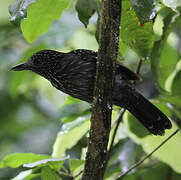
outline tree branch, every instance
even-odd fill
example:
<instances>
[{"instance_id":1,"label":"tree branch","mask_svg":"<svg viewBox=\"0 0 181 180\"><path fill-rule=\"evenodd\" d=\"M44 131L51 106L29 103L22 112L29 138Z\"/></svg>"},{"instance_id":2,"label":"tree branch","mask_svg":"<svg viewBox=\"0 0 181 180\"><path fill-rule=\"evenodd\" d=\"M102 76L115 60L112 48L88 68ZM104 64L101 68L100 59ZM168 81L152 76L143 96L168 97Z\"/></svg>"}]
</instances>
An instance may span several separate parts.
<instances>
[{"instance_id":1,"label":"tree branch","mask_svg":"<svg viewBox=\"0 0 181 180\"><path fill-rule=\"evenodd\" d=\"M85 180L99 179L99 180L103 179L106 163L107 151L107 147L109 136L111 124L112 102L112 95L114 82L115 66L115 62L117 58L118 47L119 37L119 31L121 11L121 0L102 0L102 9L100 23L99 41L98 60L97 65L96 78L94 90L94 98L92 112L91 121L90 134L87 153L86 158L82 179Z\"/></svg>"}]
</instances>

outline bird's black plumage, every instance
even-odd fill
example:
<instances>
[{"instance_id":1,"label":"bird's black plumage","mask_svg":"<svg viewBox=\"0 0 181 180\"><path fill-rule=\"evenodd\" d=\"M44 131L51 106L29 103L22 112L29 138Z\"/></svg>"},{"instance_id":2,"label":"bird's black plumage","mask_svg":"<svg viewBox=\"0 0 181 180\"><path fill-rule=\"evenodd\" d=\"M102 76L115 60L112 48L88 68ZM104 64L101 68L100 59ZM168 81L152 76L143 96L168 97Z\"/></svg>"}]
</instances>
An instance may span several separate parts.
<instances>
[{"instance_id":1,"label":"bird's black plumage","mask_svg":"<svg viewBox=\"0 0 181 180\"><path fill-rule=\"evenodd\" d=\"M68 53L63 53L51 50L43 50L36 53L31 56L28 61L22 64L16 66L11 69L14 70L19 71L24 70L30 70L40 75L49 80L54 87L61 91L74 97L91 103L93 99L93 91L96 71L97 53L93 51L80 49L81 50L75 50ZM130 111L150 132L156 135L163 135L165 130L166 129L170 129L172 125L169 119L157 108L138 92L129 81L139 79L137 75L133 72L128 69L117 62L116 65L115 82L113 94L113 104L123 107Z\"/></svg>"}]
</instances>

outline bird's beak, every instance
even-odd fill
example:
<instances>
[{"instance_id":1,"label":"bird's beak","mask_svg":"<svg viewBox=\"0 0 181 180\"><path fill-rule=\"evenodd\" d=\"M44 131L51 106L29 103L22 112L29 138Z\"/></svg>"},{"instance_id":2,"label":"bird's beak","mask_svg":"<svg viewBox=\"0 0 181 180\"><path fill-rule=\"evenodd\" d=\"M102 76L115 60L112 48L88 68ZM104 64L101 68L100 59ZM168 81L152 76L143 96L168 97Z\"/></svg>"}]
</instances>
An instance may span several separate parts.
<instances>
[{"instance_id":1,"label":"bird's beak","mask_svg":"<svg viewBox=\"0 0 181 180\"><path fill-rule=\"evenodd\" d=\"M11 68L11 70L15 71L19 71L28 70L28 66L27 63L23 63L18 65L17 65Z\"/></svg>"}]
</instances>

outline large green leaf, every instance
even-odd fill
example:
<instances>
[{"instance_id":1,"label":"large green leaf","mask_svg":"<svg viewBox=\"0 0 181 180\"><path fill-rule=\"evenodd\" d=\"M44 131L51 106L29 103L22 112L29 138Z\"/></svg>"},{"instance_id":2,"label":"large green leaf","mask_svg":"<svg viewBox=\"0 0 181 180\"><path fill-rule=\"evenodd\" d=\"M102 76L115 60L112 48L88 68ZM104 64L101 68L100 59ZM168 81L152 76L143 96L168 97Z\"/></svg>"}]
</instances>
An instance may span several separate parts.
<instances>
[{"instance_id":1,"label":"large green leaf","mask_svg":"<svg viewBox=\"0 0 181 180\"><path fill-rule=\"evenodd\" d=\"M179 61L176 66L176 67L172 73L168 78L165 84L165 89L170 92L171 92L172 95L177 96L181 96L181 61Z\"/></svg>"},{"instance_id":2,"label":"large green leaf","mask_svg":"<svg viewBox=\"0 0 181 180\"><path fill-rule=\"evenodd\" d=\"M52 156L55 157L61 157L66 154L65 153L66 149L68 149L72 147L76 144L78 140L80 140L83 136L89 129L89 122L87 118L85 117L79 117L78 119L72 122L67 123L63 125L62 129L58 134L55 143L54 143Z\"/></svg>"},{"instance_id":3,"label":"large green leaf","mask_svg":"<svg viewBox=\"0 0 181 180\"><path fill-rule=\"evenodd\" d=\"M145 57L149 56L152 48L154 39L153 32L153 24L151 21L147 23L143 24L140 23L133 9L130 1L128 0L123 0L122 4L122 8L121 27L120 36L123 42L129 46L131 48L141 57Z\"/></svg>"},{"instance_id":4,"label":"large green leaf","mask_svg":"<svg viewBox=\"0 0 181 180\"><path fill-rule=\"evenodd\" d=\"M39 35L46 32L53 21L59 19L62 13L69 5L70 0L37 0L37 1L29 5L27 11L27 18L24 19L21 24L21 28L24 36L29 43L33 43Z\"/></svg>"},{"instance_id":5,"label":"large green leaf","mask_svg":"<svg viewBox=\"0 0 181 180\"><path fill-rule=\"evenodd\" d=\"M172 167L176 172L181 173L181 158L180 154L181 144L181 132L178 133L173 137L157 151L153 154L153 156ZM150 153L155 148L162 142L172 133L178 128L174 123L172 123L173 127L173 128L165 133L165 136L148 136L142 139L140 139L140 142L145 152Z\"/></svg>"},{"instance_id":6,"label":"large green leaf","mask_svg":"<svg viewBox=\"0 0 181 180\"><path fill-rule=\"evenodd\" d=\"M153 49L151 55L151 68L153 75L154 76L158 86L161 89L159 90L164 89L164 85L165 81L169 74L173 71L178 60L178 55L175 49L168 44L167 40L168 36L172 29L177 19L177 17L175 20L175 12L168 8L164 8L159 12L162 17L163 21L163 29L161 37L158 41L155 41Z\"/></svg>"},{"instance_id":7,"label":"large green leaf","mask_svg":"<svg viewBox=\"0 0 181 180\"><path fill-rule=\"evenodd\" d=\"M82 170L83 168L84 162L86 161L82 160L76 159L72 159L69 161L70 169L71 173L74 174Z\"/></svg>"},{"instance_id":8,"label":"large green leaf","mask_svg":"<svg viewBox=\"0 0 181 180\"><path fill-rule=\"evenodd\" d=\"M174 95L178 95L181 96L181 70L179 71L178 71L173 81L172 88L171 90Z\"/></svg>"},{"instance_id":9,"label":"large green leaf","mask_svg":"<svg viewBox=\"0 0 181 180\"><path fill-rule=\"evenodd\" d=\"M127 111L126 111L124 115L124 121L126 124L126 125L131 132L134 132L132 133L139 137L142 138L150 134L147 130L132 114Z\"/></svg>"},{"instance_id":10,"label":"large green leaf","mask_svg":"<svg viewBox=\"0 0 181 180\"><path fill-rule=\"evenodd\" d=\"M45 159L52 157L48 155L42 155L44 154L40 155L31 153L13 153L15 154L10 154L4 157L0 163L0 168L10 167L15 168L16 168L26 163L29 163Z\"/></svg>"},{"instance_id":11,"label":"large green leaf","mask_svg":"<svg viewBox=\"0 0 181 180\"><path fill-rule=\"evenodd\" d=\"M41 173L41 179L44 180L60 180L60 178L56 172L54 170L47 166L46 166L42 168Z\"/></svg>"}]
</instances>

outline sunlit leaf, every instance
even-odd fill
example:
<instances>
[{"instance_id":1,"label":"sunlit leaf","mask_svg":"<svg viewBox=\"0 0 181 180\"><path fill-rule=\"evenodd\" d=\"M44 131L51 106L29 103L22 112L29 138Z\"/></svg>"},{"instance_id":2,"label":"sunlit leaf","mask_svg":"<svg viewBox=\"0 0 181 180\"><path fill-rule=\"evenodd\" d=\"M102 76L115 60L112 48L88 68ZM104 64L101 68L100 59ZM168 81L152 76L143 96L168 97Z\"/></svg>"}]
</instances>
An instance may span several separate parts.
<instances>
[{"instance_id":1,"label":"sunlit leaf","mask_svg":"<svg viewBox=\"0 0 181 180\"><path fill-rule=\"evenodd\" d=\"M42 155L44 154L40 155L31 153L13 153L15 154L10 154L6 156L1 160L0 164L0 168L9 167L16 168L26 163L29 163L34 162L40 160L46 159L52 157L48 155Z\"/></svg>"},{"instance_id":2,"label":"sunlit leaf","mask_svg":"<svg viewBox=\"0 0 181 180\"><path fill-rule=\"evenodd\" d=\"M160 13L163 17L163 30L162 35L160 40L156 41L155 41L153 49L151 55L151 68L153 75L154 76L158 86L161 89L159 90L164 89L164 82L170 73L174 70L174 65L175 67L176 63L178 60L177 56L178 56L176 52L173 48L169 48L169 47L167 44L166 45L168 36L172 29L174 24L175 23L177 19L173 18L175 17L175 12L171 11L172 10L168 8L164 8Z\"/></svg>"},{"instance_id":3,"label":"sunlit leaf","mask_svg":"<svg viewBox=\"0 0 181 180\"><path fill-rule=\"evenodd\" d=\"M175 172L181 173L181 158L180 154L181 144L181 132L179 132L171 139L152 155L155 157L159 160L167 164L173 168ZM167 130L165 134L165 136L155 136L151 135L146 137L142 139L140 139L140 142L145 152L149 153L161 143L172 133L177 129L177 126L173 123L172 122L173 127L171 130Z\"/></svg>"},{"instance_id":4,"label":"sunlit leaf","mask_svg":"<svg viewBox=\"0 0 181 180\"><path fill-rule=\"evenodd\" d=\"M180 84L181 86L180 82L181 84L180 80L181 76L180 78L181 74L181 61L179 61L176 66L174 70L167 79L165 83L165 89L170 92L171 92L172 95L177 96L181 96L180 89L181 91L180 86L181 88Z\"/></svg>"},{"instance_id":5,"label":"sunlit leaf","mask_svg":"<svg viewBox=\"0 0 181 180\"><path fill-rule=\"evenodd\" d=\"M138 56L142 57L146 57L150 55L151 49L153 45L154 36L153 35L153 24L154 23L150 22L143 24L140 23L131 5L131 2L128 0L123 0L122 5L122 10L121 25L121 29L120 33L122 41L126 44L138 54Z\"/></svg>"},{"instance_id":6,"label":"sunlit leaf","mask_svg":"<svg viewBox=\"0 0 181 180\"><path fill-rule=\"evenodd\" d=\"M68 157L63 157L65 158L50 158L41 160L31 163L23 164L23 167L29 168L33 168L38 166L40 167L45 165L49 166L53 169L58 170L62 167L62 165L67 158L68 160Z\"/></svg>"},{"instance_id":7,"label":"sunlit leaf","mask_svg":"<svg viewBox=\"0 0 181 180\"><path fill-rule=\"evenodd\" d=\"M24 171L21 172L14 178L11 180L22 180L27 179L25 180L30 180L36 177L39 177L40 176L39 172L38 174L32 174L32 169Z\"/></svg>"},{"instance_id":8,"label":"sunlit leaf","mask_svg":"<svg viewBox=\"0 0 181 180\"><path fill-rule=\"evenodd\" d=\"M65 153L66 149L68 149L74 146L77 142L79 140L83 137L88 130L89 128L89 122L87 118L83 117L84 118L79 118L76 120L72 122L64 124L61 131L58 134L55 143L54 143L52 156L55 157L62 157Z\"/></svg>"},{"instance_id":9,"label":"sunlit leaf","mask_svg":"<svg viewBox=\"0 0 181 180\"><path fill-rule=\"evenodd\" d=\"M124 121L126 124L129 130L134 134L139 137L142 138L150 134L146 128L130 113L127 111L126 112L124 115Z\"/></svg>"},{"instance_id":10,"label":"sunlit leaf","mask_svg":"<svg viewBox=\"0 0 181 180\"><path fill-rule=\"evenodd\" d=\"M84 160L72 159L69 161L70 169L71 173L74 174L77 172L82 170L83 168L84 163L85 161Z\"/></svg>"},{"instance_id":11,"label":"sunlit leaf","mask_svg":"<svg viewBox=\"0 0 181 180\"><path fill-rule=\"evenodd\" d=\"M66 95L66 100L64 102L63 106L71 104L74 104L82 102L82 101L76 98L72 98L74 97L68 95L67 97Z\"/></svg>"},{"instance_id":12,"label":"sunlit leaf","mask_svg":"<svg viewBox=\"0 0 181 180\"><path fill-rule=\"evenodd\" d=\"M41 171L41 179L44 180L60 180L60 178L56 172L54 170L47 166L46 166L42 168Z\"/></svg>"},{"instance_id":13,"label":"sunlit leaf","mask_svg":"<svg viewBox=\"0 0 181 180\"><path fill-rule=\"evenodd\" d=\"M51 24L51 23L60 18L61 15L64 10L69 6L70 0L45 0L47 1L41 0L37 0L37 1L29 5L27 11L27 18L24 19L21 24L21 28L24 36L29 43L33 43L37 38L39 35L46 32Z\"/></svg>"}]
</instances>

